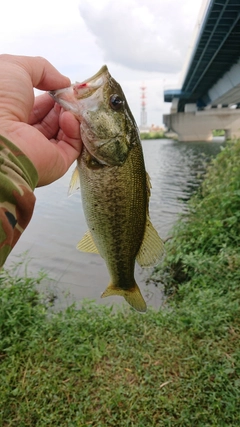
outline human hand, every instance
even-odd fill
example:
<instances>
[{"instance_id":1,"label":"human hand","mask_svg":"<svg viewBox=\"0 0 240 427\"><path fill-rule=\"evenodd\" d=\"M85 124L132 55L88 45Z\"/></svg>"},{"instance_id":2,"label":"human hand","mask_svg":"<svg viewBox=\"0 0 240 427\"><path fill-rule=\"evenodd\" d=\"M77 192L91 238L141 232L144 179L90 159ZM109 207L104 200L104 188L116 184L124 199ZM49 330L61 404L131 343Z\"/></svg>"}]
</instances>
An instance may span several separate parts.
<instances>
[{"instance_id":1,"label":"human hand","mask_svg":"<svg viewBox=\"0 0 240 427\"><path fill-rule=\"evenodd\" d=\"M0 55L0 134L7 138L19 148L34 164L39 176L38 186L49 184L62 176L79 156L82 148L79 123L71 113L62 110L47 93L34 97L33 87L46 91L59 89L70 85L70 79L60 74L45 58L7 55Z\"/></svg>"}]
</instances>

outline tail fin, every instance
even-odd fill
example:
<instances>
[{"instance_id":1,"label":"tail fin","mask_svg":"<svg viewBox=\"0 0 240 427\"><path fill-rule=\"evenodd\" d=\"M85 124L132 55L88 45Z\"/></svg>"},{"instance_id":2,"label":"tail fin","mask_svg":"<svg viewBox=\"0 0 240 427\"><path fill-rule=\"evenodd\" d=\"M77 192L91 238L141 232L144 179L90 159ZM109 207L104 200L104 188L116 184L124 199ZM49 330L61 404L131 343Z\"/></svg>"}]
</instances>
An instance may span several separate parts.
<instances>
[{"instance_id":1,"label":"tail fin","mask_svg":"<svg viewBox=\"0 0 240 427\"><path fill-rule=\"evenodd\" d=\"M127 290L116 287L111 283L108 286L101 296L102 298L114 295L118 295L123 296L128 303L136 310L140 312L146 312L147 308L146 304L143 298L139 288L135 281L134 286L134 287Z\"/></svg>"}]
</instances>

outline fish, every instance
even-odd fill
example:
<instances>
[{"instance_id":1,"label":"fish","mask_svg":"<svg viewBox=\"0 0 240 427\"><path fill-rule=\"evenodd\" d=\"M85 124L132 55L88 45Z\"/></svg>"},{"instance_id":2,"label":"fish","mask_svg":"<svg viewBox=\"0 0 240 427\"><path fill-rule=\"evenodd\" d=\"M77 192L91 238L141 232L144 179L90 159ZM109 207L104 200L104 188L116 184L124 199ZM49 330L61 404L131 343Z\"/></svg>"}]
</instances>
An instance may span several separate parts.
<instances>
[{"instance_id":1,"label":"fish","mask_svg":"<svg viewBox=\"0 0 240 427\"><path fill-rule=\"evenodd\" d=\"M100 254L105 261L110 275L110 282L101 297L116 295L123 296L128 303L139 312L145 312L147 308L146 303L135 280L134 275L135 261L142 267L150 267L160 262L164 253L164 244L151 222L149 214L149 202L151 187L149 176L146 171L139 131L120 84L112 77L105 64L94 76L82 82L77 82L69 87L49 92L54 100L66 110L72 112L79 121L83 148L82 152L78 159L69 187L69 195L81 188L82 203L85 216L89 229L80 241L77 246L80 251Z\"/></svg>"}]
</instances>

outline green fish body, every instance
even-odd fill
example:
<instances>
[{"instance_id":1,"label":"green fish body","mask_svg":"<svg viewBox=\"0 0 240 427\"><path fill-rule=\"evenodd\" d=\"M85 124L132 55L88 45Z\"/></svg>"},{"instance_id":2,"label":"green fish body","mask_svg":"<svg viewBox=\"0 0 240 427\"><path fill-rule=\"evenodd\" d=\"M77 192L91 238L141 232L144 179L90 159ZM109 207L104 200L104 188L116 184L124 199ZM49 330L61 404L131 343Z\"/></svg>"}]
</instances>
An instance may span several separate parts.
<instances>
[{"instance_id":1,"label":"green fish body","mask_svg":"<svg viewBox=\"0 0 240 427\"><path fill-rule=\"evenodd\" d=\"M146 312L146 304L134 279L135 260L143 267L148 267L160 261L164 251L163 243L151 223L148 210L150 191L150 181L146 172L139 132L120 85L112 78L105 65L96 75L82 83L77 83L68 88L51 93L55 100L66 109L71 111L79 119L83 146L83 151L79 159L70 184L70 193L79 186L79 176L84 212L89 229L77 246L80 251L99 253L105 261L111 278L110 282L102 297L113 295L122 295L130 305L140 312Z\"/></svg>"}]
</instances>

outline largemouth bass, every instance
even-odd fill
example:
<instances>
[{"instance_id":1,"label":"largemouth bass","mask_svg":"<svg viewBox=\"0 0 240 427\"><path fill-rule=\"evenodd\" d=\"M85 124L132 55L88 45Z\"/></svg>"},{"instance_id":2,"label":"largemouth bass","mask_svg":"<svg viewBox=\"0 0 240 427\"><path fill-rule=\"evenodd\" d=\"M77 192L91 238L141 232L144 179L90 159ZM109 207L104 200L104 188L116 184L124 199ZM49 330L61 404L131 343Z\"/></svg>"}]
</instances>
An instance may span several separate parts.
<instances>
[{"instance_id":1,"label":"largemouth bass","mask_svg":"<svg viewBox=\"0 0 240 427\"><path fill-rule=\"evenodd\" d=\"M142 148L138 129L121 87L111 76L105 65L97 74L81 83L74 84L70 87L51 92L51 96L66 110L71 111L80 122L81 137L83 142L83 151L77 162L77 167L74 172L70 185L70 193L80 186L84 212L89 229L77 246L80 251L99 253L106 262L111 279L107 289L103 292L102 297L113 295L122 295L130 305L140 312L146 312L146 304L134 279L134 272L135 260L143 267L149 267L160 261L164 251L164 245L157 232L152 225L149 216L150 181L145 169Z\"/></svg>"}]
</instances>

